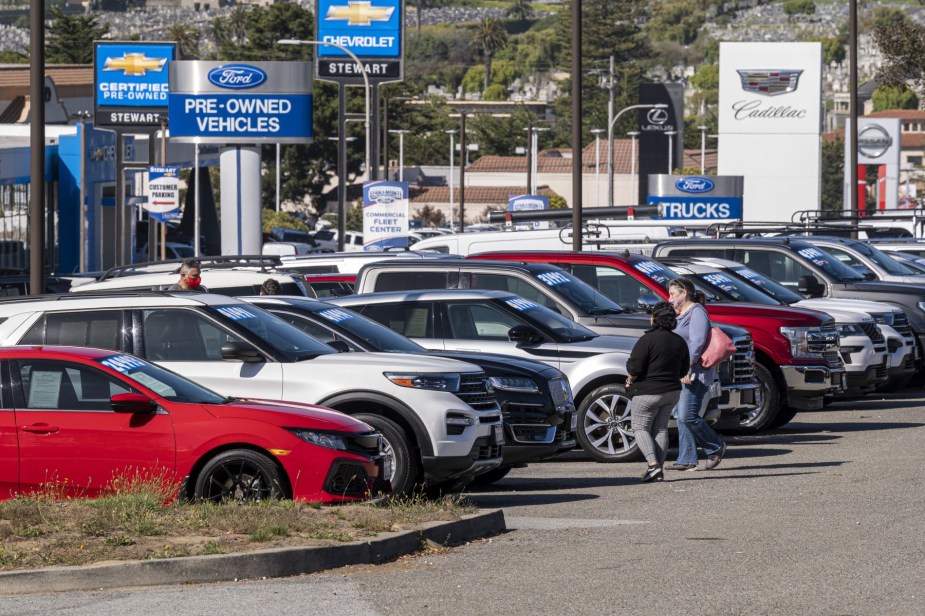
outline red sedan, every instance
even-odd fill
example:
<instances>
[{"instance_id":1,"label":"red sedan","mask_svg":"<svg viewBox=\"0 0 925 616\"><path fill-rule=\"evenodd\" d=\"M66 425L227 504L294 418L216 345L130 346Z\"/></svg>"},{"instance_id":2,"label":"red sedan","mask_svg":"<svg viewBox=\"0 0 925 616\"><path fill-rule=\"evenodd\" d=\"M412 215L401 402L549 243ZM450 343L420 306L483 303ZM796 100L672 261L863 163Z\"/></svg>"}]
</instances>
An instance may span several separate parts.
<instances>
[{"instance_id":1,"label":"red sedan","mask_svg":"<svg viewBox=\"0 0 925 616\"><path fill-rule=\"evenodd\" d=\"M374 479L388 475L380 449L380 436L366 424L336 411L313 405L225 398L182 377L131 355L102 350L55 347L15 347L0 350L0 499L52 485L65 494L82 497L96 496L118 477L143 471L167 472L182 480L180 498L244 502L283 497L328 503L368 499Z\"/></svg>"}]
</instances>

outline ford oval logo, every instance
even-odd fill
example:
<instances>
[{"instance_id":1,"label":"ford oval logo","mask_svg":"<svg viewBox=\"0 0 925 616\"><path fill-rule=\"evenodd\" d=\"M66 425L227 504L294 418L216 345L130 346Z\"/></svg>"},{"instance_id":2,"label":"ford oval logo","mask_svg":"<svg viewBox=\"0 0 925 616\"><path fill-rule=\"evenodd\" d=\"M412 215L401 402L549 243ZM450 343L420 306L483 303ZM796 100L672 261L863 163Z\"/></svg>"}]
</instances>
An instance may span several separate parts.
<instances>
[{"instance_id":1,"label":"ford oval logo","mask_svg":"<svg viewBox=\"0 0 925 616\"><path fill-rule=\"evenodd\" d=\"M703 193L710 192L714 187L714 182L704 177L686 177L677 181L675 185L678 190L687 193Z\"/></svg>"},{"instance_id":2,"label":"ford oval logo","mask_svg":"<svg viewBox=\"0 0 925 616\"><path fill-rule=\"evenodd\" d=\"M207 76L209 81L214 85L221 88L237 90L253 88L259 86L267 80L267 76L265 72L259 68L253 66L243 65L226 65L211 69Z\"/></svg>"}]
</instances>

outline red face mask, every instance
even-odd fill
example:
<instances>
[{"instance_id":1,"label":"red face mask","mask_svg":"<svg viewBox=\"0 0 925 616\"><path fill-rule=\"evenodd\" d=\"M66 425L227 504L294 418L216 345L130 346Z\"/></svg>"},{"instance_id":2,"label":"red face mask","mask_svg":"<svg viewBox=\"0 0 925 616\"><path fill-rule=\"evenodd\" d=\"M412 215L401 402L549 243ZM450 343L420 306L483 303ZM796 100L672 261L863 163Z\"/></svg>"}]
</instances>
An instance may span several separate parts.
<instances>
[{"instance_id":1,"label":"red face mask","mask_svg":"<svg viewBox=\"0 0 925 616\"><path fill-rule=\"evenodd\" d=\"M201 283L201 277L195 277L187 276L186 280L188 288L193 290L199 288Z\"/></svg>"}]
</instances>

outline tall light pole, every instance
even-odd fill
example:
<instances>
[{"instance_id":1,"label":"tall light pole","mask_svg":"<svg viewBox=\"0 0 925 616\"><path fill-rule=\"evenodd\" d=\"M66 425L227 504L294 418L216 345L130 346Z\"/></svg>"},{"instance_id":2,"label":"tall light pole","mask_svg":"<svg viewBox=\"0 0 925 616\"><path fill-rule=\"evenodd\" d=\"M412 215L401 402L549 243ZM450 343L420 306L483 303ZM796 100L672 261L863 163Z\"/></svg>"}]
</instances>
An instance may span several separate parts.
<instances>
[{"instance_id":1,"label":"tall light pole","mask_svg":"<svg viewBox=\"0 0 925 616\"><path fill-rule=\"evenodd\" d=\"M667 131L664 133L668 138L668 167L667 174L672 174L674 166L673 165L673 137L678 133L675 131Z\"/></svg>"},{"instance_id":2,"label":"tall light pole","mask_svg":"<svg viewBox=\"0 0 925 616\"><path fill-rule=\"evenodd\" d=\"M454 170L455 148L455 135L458 131L454 129L445 131L450 137L449 171L449 198L450 212L449 221L450 229L454 230Z\"/></svg>"},{"instance_id":3,"label":"tall light pole","mask_svg":"<svg viewBox=\"0 0 925 616\"><path fill-rule=\"evenodd\" d=\"M638 195L638 191L636 173L636 139L640 133L639 131L631 131L626 134L631 137L631 192L630 197L632 201L631 204L635 205L639 202Z\"/></svg>"},{"instance_id":4,"label":"tall light pole","mask_svg":"<svg viewBox=\"0 0 925 616\"><path fill-rule=\"evenodd\" d=\"M706 139L706 132L709 127L702 125L697 127L701 132L701 175L705 175L705 161Z\"/></svg>"},{"instance_id":5,"label":"tall light pole","mask_svg":"<svg viewBox=\"0 0 925 616\"><path fill-rule=\"evenodd\" d=\"M383 167L386 170L385 175L388 179L388 158L389 142L388 137L389 129L390 103L395 102L414 100L419 100L418 96L398 96L390 97L384 96L382 133L383 137L382 143Z\"/></svg>"},{"instance_id":6,"label":"tall light pole","mask_svg":"<svg viewBox=\"0 0 925 616\"><path fill-rule=\"evenodd\" d=\"M664 103L658 103L656 104L640 104L627 107L623 109L613 117L609 124L607 133L608 135L608 143L612 142L613 138L613 129L615 124L621 115L631 110L637 109L668 108L668 105ZM608 206L614 206L614 179L612 153L611 158L608 162Z\"/></svg>"},{"instance_id":7,"label":"tall light pole","mask_svg":"<svg viewBox=\"0 0 925 616\"><path fill-rule=\"evenodd\" d=\"M600 191L600 134L605 131L600 128L595 128L590 131L595 137L595 164L596 186L596 208L601 206L600 200L601 198Z\"/></svg>"},{"instance_id":8,"label":"tall light pole","mask_svg":"<svg viewBox=\"0 0 925 616\"><path fill-rule=\"evenodd\" d=\"M531 182L527 189L530 194L537 194L538 188L538 148L538 133L548 131L551 129L547 127L532 127L531 148Z\"/></svg>"},{"instance_id":9,"label":"tall light pole","mask_svg":"<svg viewBox=\"0 0 925 616\"><path fill-rule=\"evenodd\" d=\"M388 133L397 134L399 135L399 174L398 181L403 182L404 153L404 134L407 134L413 131L402 129L397 129L395 130L389 130Z\"/></svg>"}]
</instances>

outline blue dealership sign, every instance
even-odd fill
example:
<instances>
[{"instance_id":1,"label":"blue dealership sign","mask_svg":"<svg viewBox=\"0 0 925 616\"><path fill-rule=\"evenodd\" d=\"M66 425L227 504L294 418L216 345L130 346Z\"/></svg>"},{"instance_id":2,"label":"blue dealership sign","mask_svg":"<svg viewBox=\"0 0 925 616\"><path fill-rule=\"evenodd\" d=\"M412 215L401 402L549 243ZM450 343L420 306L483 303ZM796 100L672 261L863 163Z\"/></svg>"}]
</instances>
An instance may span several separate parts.
<instances>
[{"instance_id":1,"label":"blue dealership sign","mask_svg":"<svg viewBox=\"0 0 925 616\"><path fill-rule=\"evenodd\" d=\"M306 143L311 141L313 120L311 77L311 65L305 62L276 62L226 63L210 61L176 61L171 66L169 103L170 139L181 142L231 144L236 143Z\"/></svg>"},{"instance_id":2,"label":"blue dealership sign","mask_svg":"<svg viewBox=\"0 0 925 616\"><path fill-rule=\"evenodd\" d=\"M169 90L168 79L169 63L175 59L176 43L104 42L94 42L94 100L95 118L97 126L159 126L167 107Z\"/></svg>"},{"instance_id":3,"label":"blue dealership sign","mask_svg":"<svg viewBox=\"0 0 925 616\"><path fill-rule=\"evenodd\" d=\"M717 220L742 219L743 210L741 197L690 197L668 196L650 196L647 201L648 205L659 205L659 219L668 220Z\"/></svg>"},{"instance_id":4,"label":"blue dealership sign","mask_svg":"<svg viewBox=\"0 0 925 616\"><path fill-rule=\"evenodd\" d=\"M404 13L402 0L316 0L316 41L329 44L317 45L316 78L330 81L355 84L362 83L364 71L368 80L380 83L402 80L403 71L403 27ZM359 62L355 61L345 49L355 55Z\"/></svg>"}]
</instances>

